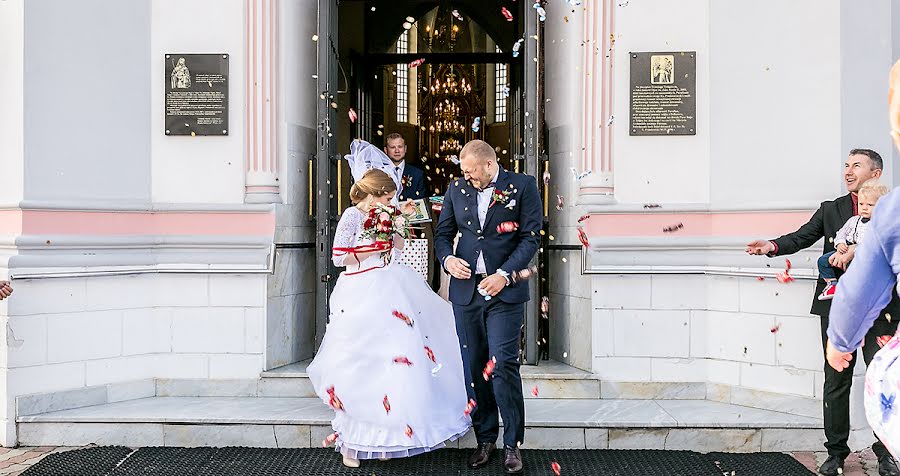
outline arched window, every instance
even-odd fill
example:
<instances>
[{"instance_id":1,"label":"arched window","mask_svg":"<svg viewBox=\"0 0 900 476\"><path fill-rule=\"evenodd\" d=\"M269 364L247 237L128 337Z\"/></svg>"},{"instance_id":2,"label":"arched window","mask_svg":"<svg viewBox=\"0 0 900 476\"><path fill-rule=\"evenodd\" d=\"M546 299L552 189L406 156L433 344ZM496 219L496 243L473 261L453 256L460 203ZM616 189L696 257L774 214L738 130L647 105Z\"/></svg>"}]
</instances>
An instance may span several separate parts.
<instances>
[{"instance_id":1,"label":"arched window","mask_svg":"<svg viewBox=\"0 0 900 476\"><path fill-rule=\"evenodd\" d=\"M506 91L508 79L508 65L504 63L497 63L495 69L495 74L494 117L494 122L503 122L507 120L507 96ZM502 52L499 46L495 46L495 50L498 54Z\"/></svg>"},{"instance_id":2,"label":"arched window","mask_svg":"<svg viewBox=\"0 0 900 476\"><path fill-rule=\"evenodd\" d=\"M404 63L396 65L396 100L397 122L409 122L408 114L409 108L409 65ZM409 30L404 30L399 37L396 44L396 54L405 54L409 52Z\"/></svg>"}]
</instances>

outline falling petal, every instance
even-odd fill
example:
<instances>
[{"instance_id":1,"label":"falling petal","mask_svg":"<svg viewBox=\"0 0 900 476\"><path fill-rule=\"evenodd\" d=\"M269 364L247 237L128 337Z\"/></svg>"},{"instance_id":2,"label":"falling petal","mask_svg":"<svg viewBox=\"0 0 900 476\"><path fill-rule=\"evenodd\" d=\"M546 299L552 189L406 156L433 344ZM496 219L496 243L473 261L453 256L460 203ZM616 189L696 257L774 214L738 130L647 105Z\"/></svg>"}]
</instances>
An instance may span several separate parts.
<instances>
[{"instance_id":1,"label":"falling petal","mask_svg":"<svg viewBox=\"0 0 900 476\"><path fill-rule=\"evenodd\" d=\"M511 22L513 21L513 16L511 12L505 7L501 7L501 14L505 17L506 21Z\"/></svg>"},{"instance_id":2,"label":"falling petal","mask_svg":"<svg viewBox=\"0 0 900 476\"><path fill-rule=\"evenodd\" d=\"M555 461L554 460L551 464L551 469L555 475L556 476L560 476L561 474L561 468L559 463Z\"/></svg>"},{"instance_id":3,"label":"falling petal","mask_svg":"<svg viewBox=\"0 0 900 476\"><path fill-rule=\"evenodd\" d=\"M414 68L412 67L417 67L421 65L425 62L425 58L419 58L409 63L409 67Z\"/></svg>"},{"instance_id":4,"label":"falling petal","mask_svg":"<svg viewBox=\"0 0 900 476\"><path fill-rule=\"evenodd\" d=\"M351 106L348 111L348 115L351 122L351 123L355 123L358 117L356 112Z\"/></svg>"}]
</instances>

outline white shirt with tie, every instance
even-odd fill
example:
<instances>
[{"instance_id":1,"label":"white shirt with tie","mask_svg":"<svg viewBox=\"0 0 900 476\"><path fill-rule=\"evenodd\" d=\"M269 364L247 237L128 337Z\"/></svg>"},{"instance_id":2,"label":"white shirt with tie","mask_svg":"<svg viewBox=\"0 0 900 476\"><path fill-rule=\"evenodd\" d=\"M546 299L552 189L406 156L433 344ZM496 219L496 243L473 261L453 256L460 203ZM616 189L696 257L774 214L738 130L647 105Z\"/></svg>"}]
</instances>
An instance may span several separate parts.
<instances>
[{"instance_id":1,"label":"white shirt with tie","mask_svg":"<svg viewBox=\"0 0 900 476\"><path fill-rule=\"evenodd\" d=\"M478 192L476 197L478 209L478 217L480 226L483 231L488 210L490 206L492 195L496 187L490 185ZM486 274L486 266L483 257L483 252L479 252L476 263L475 274ZM499 175L499 167L497 170L490 183L495 183Z\"/></svg>"}]
</instances>

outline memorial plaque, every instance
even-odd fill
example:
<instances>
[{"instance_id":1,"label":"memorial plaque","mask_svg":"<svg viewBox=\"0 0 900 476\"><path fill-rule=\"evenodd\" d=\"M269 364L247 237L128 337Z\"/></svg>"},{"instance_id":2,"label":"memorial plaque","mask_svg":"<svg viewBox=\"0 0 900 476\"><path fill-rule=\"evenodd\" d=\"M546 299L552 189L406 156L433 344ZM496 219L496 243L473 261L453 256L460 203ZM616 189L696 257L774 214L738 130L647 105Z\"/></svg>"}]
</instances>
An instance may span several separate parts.
<instances>
[{"instance_id":1,"label":"memorial plaque","mask_svg":"<svg viewBox=\"0 0 900 476\"><path fill-rule=\"evenodd\" d=\"M228 54L165 54L165 135L228 135Z\"/></svg>"},{"instance_id":2,"label":"memorial plaque","mask_svg":"<svg viewBox=\"0 0 900 476\"><path fill-rule=\"evenodd\" d=\"M630 52L630 136L696 135L696 52Z\"/></svg>"}]
</instances>

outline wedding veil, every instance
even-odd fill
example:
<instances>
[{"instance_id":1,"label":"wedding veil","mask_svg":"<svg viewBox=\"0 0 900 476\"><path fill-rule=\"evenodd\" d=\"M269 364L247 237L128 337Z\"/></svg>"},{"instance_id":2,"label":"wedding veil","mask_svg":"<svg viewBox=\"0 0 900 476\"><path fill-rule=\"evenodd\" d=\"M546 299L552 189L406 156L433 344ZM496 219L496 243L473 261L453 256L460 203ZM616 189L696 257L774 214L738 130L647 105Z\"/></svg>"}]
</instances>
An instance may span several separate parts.
<instances>
[{"instance_id":1,"label":"wedding veil","mask_svg":"<svg viewBox=\"0 0 900 476\"><path fill-rule=\"evenodd\" d=\"M367 171L371 169L377 169L383 171L391 177L397 188L397 192L392 202L396 204L399 196L402 190L402 180L399 171L387 155L379 148L361 139L355 139L351 144L350 149L351 153L343 157L348 161L353 179L356 181L360 180Z\"/></svg>"}]
</instances>

